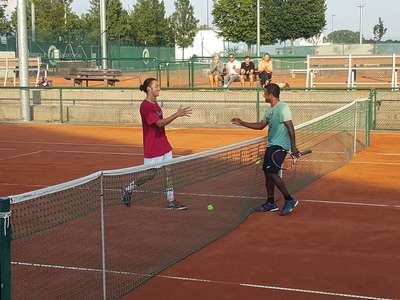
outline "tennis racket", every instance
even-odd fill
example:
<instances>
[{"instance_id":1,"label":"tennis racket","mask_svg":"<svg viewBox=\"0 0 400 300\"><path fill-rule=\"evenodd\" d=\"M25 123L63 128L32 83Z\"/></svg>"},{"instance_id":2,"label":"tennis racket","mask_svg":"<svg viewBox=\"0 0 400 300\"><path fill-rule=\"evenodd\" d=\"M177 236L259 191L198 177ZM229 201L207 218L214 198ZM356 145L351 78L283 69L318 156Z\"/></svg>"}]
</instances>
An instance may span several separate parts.
<instances>
[{"instance_id":1,"label":"tennis racket","mask_svg":"<svg viewBox=\"0 0 400 300\"><path fill-rule=\"evenodd\" d=\"M272 154L271 159L274 165L280 169L283 170L289 170L296 166L297 161L303 156L306 155L313 153L311 149L306 149L306 150L299 152L299 155L295 156L292 152L288 152L285 150L277 150ZM281 165L279 163L281 160L282 155L284 155L284 153L287 153L286 157Z\"/></svg>"}]
</instances>

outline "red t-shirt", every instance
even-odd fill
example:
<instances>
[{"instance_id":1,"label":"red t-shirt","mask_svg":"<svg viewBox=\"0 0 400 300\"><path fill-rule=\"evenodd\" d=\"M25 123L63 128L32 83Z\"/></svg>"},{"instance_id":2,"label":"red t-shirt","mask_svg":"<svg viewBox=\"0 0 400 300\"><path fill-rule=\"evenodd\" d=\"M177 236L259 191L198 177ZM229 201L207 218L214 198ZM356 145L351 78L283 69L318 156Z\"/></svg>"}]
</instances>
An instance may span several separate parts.
<instances>
[{"instance_id":1,"label":"red t-shirt","mask_svg":"<svg viewBox=\"0 0 400 300\"><path fill-rule=\"evenodd\" d=\"M140 112L142 121L143 133L144 157L147 158L151 158L161 156L168 152L172 150L172 148L168 141L165 131L164 127L159 128L155 123L159 120L164 118L163 117L162 111L158 103L153 103L149 101L145 100L141 103Z\"/></svg>"}]
</instances>

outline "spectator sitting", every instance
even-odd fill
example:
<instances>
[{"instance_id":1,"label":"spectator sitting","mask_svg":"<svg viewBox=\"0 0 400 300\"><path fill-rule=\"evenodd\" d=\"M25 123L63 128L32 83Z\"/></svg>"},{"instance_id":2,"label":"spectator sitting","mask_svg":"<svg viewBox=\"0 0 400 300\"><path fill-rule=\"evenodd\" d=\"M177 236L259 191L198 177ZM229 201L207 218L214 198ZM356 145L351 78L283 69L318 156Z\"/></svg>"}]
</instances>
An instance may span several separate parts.
<instances>
[{"instance_id":1,"label":"spectator sitting","mask_svg":"<svg viewBox=\"0 0 400 300\"><path fill-rule=\"evenodd\" d=\"M48 80L45 76L41 76L37 82L36 83L36 87L49 87L53 84L50 83L52 82Z\"/></svg>"},{"instance_id":2,"label":"spectator sitting","mask_svg":"<svg viewBox=\"0 0 400 300\"><path fill-rule=\"evenodd\" d=\"M212 88L218 87L220 80L222 83L223 68L223 64L218 55L214 55L212 60L210 64L210 69L208 73L209 75L209 79L211 87Z\"/></svg>"},{"instance_id":3,"label":"spectator sitting","mask_svg":"<svg viewBox=\"0 0 400 300\"><path fill-rule=\"evenodd\" d=\"M241 80L240 79L240 72L241 64L236 60L235 55L236 54L231 53L228 57L229 61L226 64L226 74L224 78L224 86L225 88L229 87L232 82Z\"/></svg>"},{"instance_id":4,"label":"spectator sitting","mask_svg":"<svg viewBox=\"0 0 400 300\"><path fill-rule=\"evenodd\" d=\"M241 63L240 78L242 87L246 86L245 85L245 80L249 80L250 82L250 87L253 87L254 82L254 78L255 66L250 57L248 56L246 56L244 62Z\"/></svg>"},{"instance_id":5,"label":"spectator sitting","mask_svg":"<svg viewBox=\"0 0 400 300\"><path fill-rule=\"evenodd\" d=\"M263 87L271 82L273 69L272 61L270 55L267 53L265 53L262 60L260 62L258 68L260 81L261 87Z\"/></svg>"}]
</instances>

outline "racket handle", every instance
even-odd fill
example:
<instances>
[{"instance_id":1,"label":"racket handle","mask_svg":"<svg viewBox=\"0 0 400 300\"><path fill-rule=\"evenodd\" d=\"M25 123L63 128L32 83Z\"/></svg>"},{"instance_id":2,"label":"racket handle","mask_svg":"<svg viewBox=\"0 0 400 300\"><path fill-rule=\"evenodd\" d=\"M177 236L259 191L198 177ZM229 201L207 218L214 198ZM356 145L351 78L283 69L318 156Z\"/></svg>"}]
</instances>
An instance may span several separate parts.
<instances>
[{"instance_id":1,"label":"racket handle","mask_svg":"<svg viewBox=\"0 0 400 300\"><path fill-rule=\"evenodd\" d=\"M310 149L306 149L303 151L301 151L301 155L307 155L312 153L312 150Z\"/></svg>"}]
</instances>

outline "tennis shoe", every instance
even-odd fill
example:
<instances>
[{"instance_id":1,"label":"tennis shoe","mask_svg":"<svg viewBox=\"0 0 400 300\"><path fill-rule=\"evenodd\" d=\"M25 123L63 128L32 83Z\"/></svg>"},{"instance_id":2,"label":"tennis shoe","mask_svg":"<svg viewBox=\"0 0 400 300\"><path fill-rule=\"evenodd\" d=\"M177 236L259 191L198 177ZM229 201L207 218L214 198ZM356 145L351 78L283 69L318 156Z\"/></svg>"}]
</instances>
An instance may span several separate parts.
<instances>
[{"instance_id":1,"label":"tennis shoe","mask_svg":"<svg viewBox=\"0 0 400 300\"><path fill-rule=\"evenodd\" d=\"M176 210L186 210L187 208L186 206L176 201L172 201L168 203L167 209Z\"/></svg>"},{"instance_id":2,"label":"tennis shoe","mask_svg":"<svg viewBox=\"0 0 400 300\"><path fill-rule=\"evenodd\" d=\"M124 188L123 188L121 192L121 199L122 205L123 203L126 207L130 207L131 205L132 196L132 192L129 191Z\"/></svg>"},{"instance_id":3,"label":"tennis shoe","mask_svg":"<svg viewBox=\"0 0 400 300\"><path fill-rule=\"evenodd\" d=\"M259 206L255 209L255 211L260 212L274 212L280 210L275 202L267 202Z\"/></svg>"},{"instance_id":4,"label":"tennis shoe","mask_svg":"<svg viewBox=\"0 0 400 300\"><path fill-rule=\"evenodd\" d=\"M133 191L136 189L136 185L134 181L132 181L129 185L122 189L121 194L121 201L126 207L130 207L131 205Z\"/></svg>"},{"instance_id":5,"label":"tennis shoe","mask_svg":"<svg viewBox=\"0 0 400 300\"><path fill-rule=\"evenodd\" d=\"M299 201L294 199L290 200L285 201L284 207L283 207L280 215L283 216L289 215L296 207L299 203Z\"/></svg>"}]
</instances>

